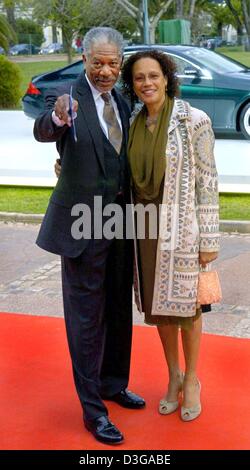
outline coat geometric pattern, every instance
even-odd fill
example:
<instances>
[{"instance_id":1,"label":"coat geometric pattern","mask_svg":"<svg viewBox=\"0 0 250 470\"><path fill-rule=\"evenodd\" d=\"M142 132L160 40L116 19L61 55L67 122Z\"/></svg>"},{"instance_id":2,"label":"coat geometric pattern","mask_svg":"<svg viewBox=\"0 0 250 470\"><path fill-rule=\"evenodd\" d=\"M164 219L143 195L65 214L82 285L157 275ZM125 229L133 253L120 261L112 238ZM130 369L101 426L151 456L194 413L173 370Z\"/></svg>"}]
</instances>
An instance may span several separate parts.
<instances>
[{"instance_id":1,"label":"coat geometric pattern","mask_svg":"<svg viewBox=\"0 0 250 470\"><path fill-rule=\"evenodd\" d=\"M219 217L218 194L218 180L214 157L214 136L209 118L203 111L193 108L186 102L176 98L168 130L168 140L165 157L166 161L166 167L163 198L160 213L160 232L158 240L154 290L151 315L190 317L196 315L197 301L196 303L199 266L199 252L215 252L219 250ZM139 283L137 252L135 243L136 256L134 289L138 309L142 312Z\"/></svg>"}]
</instances>

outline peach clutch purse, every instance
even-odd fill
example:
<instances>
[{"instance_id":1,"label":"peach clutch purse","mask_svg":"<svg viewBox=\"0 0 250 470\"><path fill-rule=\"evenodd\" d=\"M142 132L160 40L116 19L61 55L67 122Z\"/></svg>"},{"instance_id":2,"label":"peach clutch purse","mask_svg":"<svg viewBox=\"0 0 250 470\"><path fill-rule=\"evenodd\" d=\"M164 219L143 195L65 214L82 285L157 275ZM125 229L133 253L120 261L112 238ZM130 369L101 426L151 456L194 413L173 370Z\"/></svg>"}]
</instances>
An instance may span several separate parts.
<instances>
[{"instance_id":1,"label":"peach clutch purse","mask_svg":"<svg viewBox=\"0 0 250 470\"><path fill-rule=\"evenodd\" d=\"M217 271L213 270L211 271L200 271L198 280L197 303L201 305L205 305L209 304L218 303L222 300L222 295L220 282L219 277Z\"/></svg>"}]
</instances>

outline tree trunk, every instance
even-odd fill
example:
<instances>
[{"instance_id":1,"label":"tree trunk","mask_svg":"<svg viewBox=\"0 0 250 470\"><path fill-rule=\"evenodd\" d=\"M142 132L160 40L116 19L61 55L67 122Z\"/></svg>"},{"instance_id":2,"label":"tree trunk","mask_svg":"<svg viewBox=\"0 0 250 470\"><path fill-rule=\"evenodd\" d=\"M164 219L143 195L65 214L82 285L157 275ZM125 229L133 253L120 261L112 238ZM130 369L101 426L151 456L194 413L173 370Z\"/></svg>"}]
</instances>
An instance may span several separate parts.
<instances>
[{"instance_id":1,"label":"tree trunk","mask_svg":"<svg viewBox=\"0 0 250 470\"><path fill-rule=\"evenodd\" d=\"M68 30L69 29L64 29L62 25L62 32L63 46L67 54L68 64L71 64L72 62L72 41L73 37Z\"/></svg>"},{"instance_id":2,"label":"tree trunk","mask_svg":"<svg viewBox=\"0 0 250 470\"><path fill-rule=\"evenodd\" d=\"M245 44L245 49L246 51L250 51L250 7L249 0L241 0L241 3L243 12L244 24L246 29L247 37Z\"/></svg>"},{"instance_id":3,"label":"tree trunk","mask_svg":"<svg viewBox=\"0 0 250 470\"><path fill-rule=\"evenodd\" d=\"M155 44L155 26L150 24L149 25L149 34L150 44Z\"/></svg>"},{"instance_id":4,"label":"tree trunk","mask_svg":"<svg viewBox=\"0 0 250 470\"><path fill-rule=\"evenodd\" d=\"M140 43L143 44L144 42L144 30L143 25L142 27L139 23L138 26L138 27L140 35Z\"/></svg>"},{"instance_id":5,"label":"tree trunk","mask_svg":"<svg viewBox=\"0 0 250 470\"><path fill-rule=\"evenodd\" d=\"M241 37L242 33L242 30L243 26L236 9L234 7L231 2L231 0L226 0L226 3L228 7L235 19L237 26L237 43L238 45L242 44L242 39L239 35L239 33Z\"/></svg>"},{"instance_id":6,"label":"tree trunk","mask_svg":"<svg viewBox=\"0 0 250 470\"><path fill-rule=\"evenodd\" d=\"M217 25L217 33L220 38L222 35L222 33L223 23L219 22Z\"/></svg>"},{"instance_id":7,"label":"tree trunk","mask_svg":"<svg viewBox=\"0 0 250 470\"><path fill-rule=\"evenodd\" d=\"M71 45L69 46L67 46L67 52L68 64L71 64L72 62L72 50Z\"/></svg>"},{"instance_id":8,"label":"tree trunk","mask_svg":"<svg viewBox=\"0 0 250 470\"><path fill-rule=\"evenodd\" d=\"M237 28L237 45L241 46L243 43L243 30L241 25L240 24Z\"/></svg>"},{"instance_id":9,"label":"tree trunk","mask_svg":"<svg viewBox=\"0 0 250 470\"><path fill-rule=\"evenodd\" d=\"M72 62L72 45L71 40L70 42L67 38L64 43L65 50L67 54L68 65L69 64L73 63Z\"/></svg>"},{"instance_id":10,"label":"tree trunk","mask_svg":"<svg viewBox=\"0 0 250 470\"><path fill-rule=\"evenodd\" d=\"M52 26L52 41L53 43L57 43L58 42L57 33L57 27L54 23Z\"/></svg>"},{"instance_id":11,"label":"tree trunk","mask_svg":"<svg viewBox=\"0 0 250 470\"><path fill-rule=\"evenodd\" d=\"M66 38L65 45L65 49L67 54L68 64L71 64L72 62L72 42L67 39Z\"/></svg>"},{"instance_id":12,"label":"tree trunk","mask_svg":"<svg viewBox=\"0 0 250 470\"><path fill-rule=\"evenodd\" d=\"M183 0L176 0L176 18L183 18Z\"/></svg>"},{"instance_id":13,"label":"tree trunk","mask_svg":"<svg viewBox=\"0 0 250 470\"><path fill-rule=\"evenodd\" d=\"M16 32L16 28L15 13L15 9L13 5L12 7L8 7L4 8L6 9L7 18L9 23Z\"/></svg>"},{"instance_id":14,"label":"tree trunk","mask_svg":"<svg viewBox=\"0 0 250 470\"><path fill-rule=\"evenodd\" d=\"M136 15L137 15L137 23L139 30L141 38L140 36L140 38L142 45L144 42L144 30L143 13L143 0L140 0L139 7L138 7Z\"/></svg>"},{"instance_id":15,"label":"tree trunk","mask_svg":"<svg viewBox=\"0 0 250 470\"><path fill-rule=\"evenodd\" d=\"M191 20L193 19L194 14L195 10L195 6L196 0L191 0L190 2L190 6L188 15L188 19Z\"/></svg>"}]
</instances>

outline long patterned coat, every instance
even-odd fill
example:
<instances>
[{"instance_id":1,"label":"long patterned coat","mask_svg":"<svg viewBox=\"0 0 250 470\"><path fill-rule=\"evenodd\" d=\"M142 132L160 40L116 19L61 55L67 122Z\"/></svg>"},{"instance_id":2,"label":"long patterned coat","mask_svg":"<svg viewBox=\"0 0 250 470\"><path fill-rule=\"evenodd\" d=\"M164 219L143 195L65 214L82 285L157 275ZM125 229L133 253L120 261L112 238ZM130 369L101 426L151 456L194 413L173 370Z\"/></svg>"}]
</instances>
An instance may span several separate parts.
<instances>
[{"instance_id":1,"label":"long patterned coat","mask_svg":"<svg viewBox=\"0 0 250 470\"><path fill-rule=\"evenodd\" d=\"M177 99L175 102L168 131L168 141L166 151L166 168L163 197L160 215L160 234L158 240L154 290L151 315L190 317L195 315L197 305L196 301L199 267L199 252L216 252L219 248L218 186L217 175L213 152L214 144L214 137L209 117L202 111L191 107L187 102ZM138 309L142 311L140 295L137 251L135 242L136 257L135 268L135 296Z\"/></svg>"}]
</instances>

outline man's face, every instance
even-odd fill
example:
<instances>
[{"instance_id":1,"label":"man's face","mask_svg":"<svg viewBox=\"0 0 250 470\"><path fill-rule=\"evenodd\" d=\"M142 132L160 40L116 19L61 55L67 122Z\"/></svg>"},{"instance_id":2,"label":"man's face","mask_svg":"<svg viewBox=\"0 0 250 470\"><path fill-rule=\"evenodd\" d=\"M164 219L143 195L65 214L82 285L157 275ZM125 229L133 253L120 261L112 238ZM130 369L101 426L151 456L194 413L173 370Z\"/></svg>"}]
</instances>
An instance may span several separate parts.
<instances>
[{"instance_id":1,"label":"man's face","mask_svg":"<svg viewBox=\"0 0 250 470\"><path fill-rule=\"evenodd\" d=\"M120 56L116 45L112 43L98 43L92 47L90 54L87 55L83 54L83 60L85 67L87 76L92 84L96 89L102 93L110 91L114 86L118 78L121 67L122 61L122 57Z\"/></svg>"}]
</instances>

